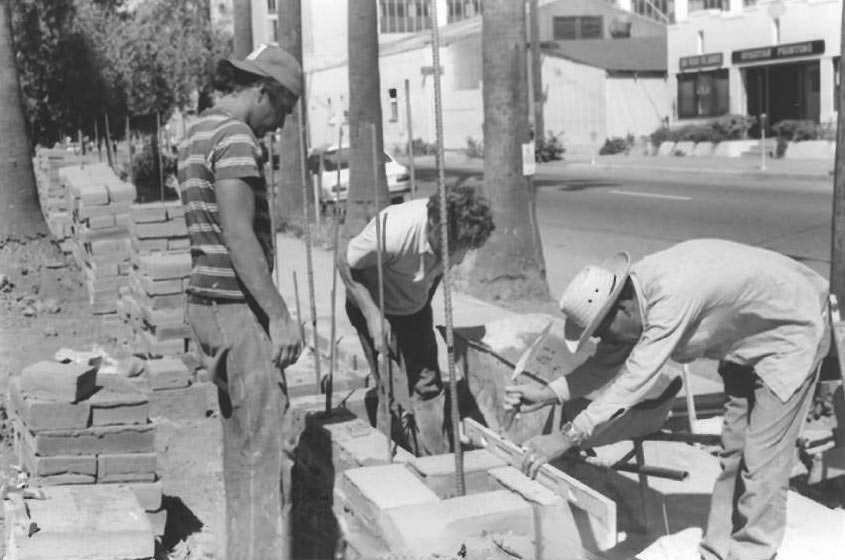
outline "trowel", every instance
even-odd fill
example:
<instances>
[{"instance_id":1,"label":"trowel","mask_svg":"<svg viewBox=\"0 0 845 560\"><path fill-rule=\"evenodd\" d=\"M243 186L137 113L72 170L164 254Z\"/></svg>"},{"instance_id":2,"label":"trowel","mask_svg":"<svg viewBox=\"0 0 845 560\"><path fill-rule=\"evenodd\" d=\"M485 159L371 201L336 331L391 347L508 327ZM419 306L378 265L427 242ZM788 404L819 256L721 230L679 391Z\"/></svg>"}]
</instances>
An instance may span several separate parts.
<instances>
[{"instance_id":1,"label":"trowel","mask_svg":"<svg viewBox=\"0 0 845 560\"><path fill-rule=\"evenodd\" d=\"M534 355L546 337L552 326L552 322L550 320L537 337L526 349L520 356L512 372L509 380L512 384L525 370L528 363ZM503 419L502 428L502 433L507 432L519 415L519 411L516 407L506 411Z\"/></svg>"}]
</instances>

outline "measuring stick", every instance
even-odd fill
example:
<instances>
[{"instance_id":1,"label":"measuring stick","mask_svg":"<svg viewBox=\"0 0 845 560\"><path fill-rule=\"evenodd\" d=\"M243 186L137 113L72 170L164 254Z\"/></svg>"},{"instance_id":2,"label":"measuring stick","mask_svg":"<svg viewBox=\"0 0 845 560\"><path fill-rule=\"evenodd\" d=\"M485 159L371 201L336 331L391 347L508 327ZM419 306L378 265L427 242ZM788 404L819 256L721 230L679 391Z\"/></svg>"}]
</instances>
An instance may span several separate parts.
<instances>
[{"instance_id":1,"label":"measuring stick","mask_svg":"<svg viewBox=\"0 0 845 560\"><path fill-rule=\"evenodd\" d=\"M336 353L336 297L338 248L343 217L337 209L339 193L335 190L335 199L334 216L335 220L332 269L331 306L331 318L329 372L325 387L326 398L325 401L325 409L326 415L330 413L332 406L333 378L335 369ZM343 129L341 124L338 131L338 155L339 157L342 144L343 134ZM338 187L340 184L340 165L338 156L337 167L337 175Z\"/></svg>"},{"instance_id":2,"label":"measuring stick","mask_svg":"<svg viewBox=\"0 0 845 560\"><path fill-rule=\"evenodd\" d=\"M373 181L377 246L377 266L379 307L382 337L385 331L384 299L383 262L383 233L380 213L378 160L375 124L370 124L370 130L373 170L374 174ZM388 444L388 460L392 459L391 423L390 412L390 384L391 368L389 356L385 356L383 352L379 352L376 363L378 382L380 387L379 394L379 423L384 422L378 427L385 430L385 434ZM380 340L373 343L379 344Z\"/></svg>"},{"instance_id":3,"label":"measuring stick","mask_svg":"<svg viewBox=\"0 0 845 560\"><path fill-rule=\"evenodd\" d=\"M432 20L432 49L434 73L435 117L437 146L436 150L437 188L440 199L440 251L443 264L443 286L448 364L448 379L450 395L450 412L452 431L452 440L455 463L456 489L459 496L465 495L465 483L463 463L463 455L459 432L460 420L459 416L454 357L454 338L452 313L450 263L448 231L449 216L446 195L443 142L442 97L440 71L440 45L437 2L433 2L431 6Z\"/></svg>"},{"instance_id":4,"label":"measuring stick","mask_svg":"<svg viewBox=\"0 0 845 560\"><path fill-rule=\"evenodd\" d=\"M318 393L321 389L320 357L316 310L312 253L312 245L310 225L307 177L305 149L305 138L303 126L303 106L304 100L300 99L298 106L298 116L300 147L300 153L303 212L304 220L303 227L306 249L307 278L308 282L314 351L315 384Z\"/></svg>"}]
</instances>

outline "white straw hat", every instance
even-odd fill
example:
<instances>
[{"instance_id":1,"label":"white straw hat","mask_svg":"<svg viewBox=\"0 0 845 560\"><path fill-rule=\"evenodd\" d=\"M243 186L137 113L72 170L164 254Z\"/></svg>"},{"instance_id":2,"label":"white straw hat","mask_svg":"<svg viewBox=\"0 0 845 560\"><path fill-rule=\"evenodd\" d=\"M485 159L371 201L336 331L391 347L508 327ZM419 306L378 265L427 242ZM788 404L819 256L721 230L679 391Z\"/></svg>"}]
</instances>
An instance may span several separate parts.
<instances>
[{"instance_id":1,"label":"white straw hat","mask_svg":"<svg viewBox=\"0 0 845 560\"><path fill-rule=\"evenodd\" d=\"M559 304L561 312L565 315L564 340L568 349L573 353L577 352L602 322L623 288L630 271L630 255L625 252L620 252L598 265L588 265L579 271L563 292Z\"/></svg>"}]
</instances>

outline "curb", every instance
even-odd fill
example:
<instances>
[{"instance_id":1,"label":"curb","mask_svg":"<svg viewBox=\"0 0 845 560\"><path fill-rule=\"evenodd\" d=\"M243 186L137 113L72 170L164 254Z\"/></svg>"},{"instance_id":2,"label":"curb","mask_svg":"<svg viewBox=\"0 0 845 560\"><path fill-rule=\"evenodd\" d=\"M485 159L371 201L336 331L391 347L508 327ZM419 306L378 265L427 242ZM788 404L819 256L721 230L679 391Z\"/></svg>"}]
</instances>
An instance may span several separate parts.
<instances>
[{"instance_id":1,"label":"curb","mask_svg":"<svg viewBox=\"0 0 845 560\"><path fill-rule=\"evenodd\" d=\"M627 170L650 171L668 172L684 174L709 174L736 175L760 178L770 178L774 177L813 181L833 179L833 172L810 172L806 173L777 171L777 170L764 171L757 169L735 169L713 168L694 168L674 166L648 165L632 165L597 162L595 165L579 162L570 164L570 167L584 167L596 169L614 170L623 169Z\"/></svg>"}]
</instances>

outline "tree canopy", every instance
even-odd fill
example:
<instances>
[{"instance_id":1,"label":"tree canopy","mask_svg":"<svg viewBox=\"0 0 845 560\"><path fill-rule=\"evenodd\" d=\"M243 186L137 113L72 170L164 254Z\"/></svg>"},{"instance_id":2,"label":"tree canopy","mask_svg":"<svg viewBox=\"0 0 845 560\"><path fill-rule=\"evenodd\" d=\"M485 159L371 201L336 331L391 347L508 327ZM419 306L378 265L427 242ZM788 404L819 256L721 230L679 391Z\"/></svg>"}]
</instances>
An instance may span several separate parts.
<instances>
[{"instance_id":1,"label":"tree canopy","mask_svg":"<svg viewBox=\"0 0 845 560\"><path fill-rule=\"evenodd\" d=\"M11 3L13 37L26 111L34 142L52 143L64 133L80 128L90 133L95 119L100 118L106 110L113 122L120 122L127 115L137 119L136 125L142 127L154 124L154 114L159 113L164 121L174 109L191 107L194 92L204 95L211 91L216 61L231 53L232 36L212 27L209 16L208 0L144 0L127 9L124 0L18 0Z\"/></svg>"}]
</instances>

